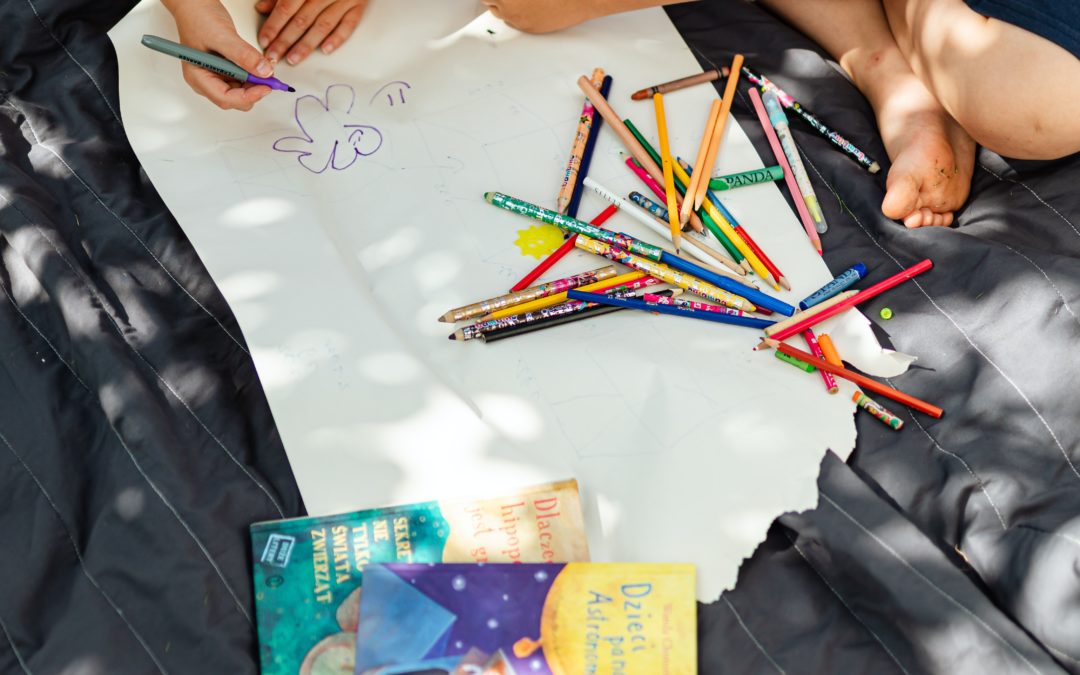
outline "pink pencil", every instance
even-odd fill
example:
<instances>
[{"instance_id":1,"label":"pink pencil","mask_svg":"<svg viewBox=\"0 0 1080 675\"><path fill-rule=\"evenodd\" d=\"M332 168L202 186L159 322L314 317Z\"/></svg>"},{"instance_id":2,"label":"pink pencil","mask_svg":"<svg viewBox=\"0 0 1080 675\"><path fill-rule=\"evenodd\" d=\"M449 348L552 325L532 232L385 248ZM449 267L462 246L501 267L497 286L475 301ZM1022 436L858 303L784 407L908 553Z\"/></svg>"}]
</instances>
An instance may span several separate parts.
<instances>
[{"instance_id":1,"label":"pink pencil","mask_svg":"<svg viewBox=\"0 0 1080 675\"><path fill-rule=\"evenodd\" d=\"M820 359L825 359L824 353L812 329L808 328L802 334L811 354ZM819 370L821 376L826 388L830 394L836 394L838 391L838 386L834 376L827 371Z\"/></svg>"},{"instance_id":2,"label":"pink pencil","mask_svg":"<svg viewBox=\"0 0 1080 675\"><path fill-rule=\"evenodd\" d=\"M640 298L646 302L653 302L659 304L682 306L701 311L726 314L734 316L746 316L746 313L740 310L679 298L658 295L650 293L646 293Z\"/></svg>"},{"instance_id":3,"label":"pink pencil","mask_svg":"<svg viewBox=\"0 0 1080 675\"><path fill-rule=\"evenodd\" d=\"M809 213L795 179L782 148L779 140L770 122L762 100L757 88L753 87L749 92L750 97L777 161L783 167L786 182L795 203L796 208L808 236L818 253L822 254L822 246L813 221Z\"/></svg>"},{"instance_id":4,"label":"pink pencil","mask_svg":"<svg viewBox=\"0 0 1080 675\"><path fill-rule=\"evenodd\" d=\"M632 157L626 155L625 160L626 165L651 189L662 202L666 200L666 192L663 186L649 175L644 169L636 163Z\"/></svg>"}]
</instances>

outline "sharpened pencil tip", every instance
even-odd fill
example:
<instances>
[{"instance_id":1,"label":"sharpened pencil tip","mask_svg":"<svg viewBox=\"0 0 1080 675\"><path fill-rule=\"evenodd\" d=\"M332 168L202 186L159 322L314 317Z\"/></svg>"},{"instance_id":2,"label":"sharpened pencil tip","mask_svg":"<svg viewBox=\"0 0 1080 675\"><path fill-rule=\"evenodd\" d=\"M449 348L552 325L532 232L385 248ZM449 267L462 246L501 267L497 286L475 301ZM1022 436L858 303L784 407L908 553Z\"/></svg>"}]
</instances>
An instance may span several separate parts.
<instances>
[{"instance_id":1,"label":"sharpened pencil tip","mask_svg":"<svg viewBox=\"0 0 1080 675\"><path fill-rule=\"evenodd\" d=\"M488 203L492 203L494 198L494 192L485 192L483 196L484 200L488 202Z\"/></svg>"},{"instance_id":2,"label":"sharpened pencil tip","mask_svg":"<svg viewBox=\"0 0 1080 675\"><path fill-rule=\"evenodd\" d=\"M448 339L451 340L456 340L456 334L451 333L453 334L448 335Z\"/></svg>"},{"instance_id":3,"label":"sharpened pencil tip","mask_svg":"<svg viewBox=\"0 0 1080 675\"><path fill-rule=\"evenodd\" d=\"M290 86L288 88L288 92L295 92L296 90L296 89Z\"/></svg>"}]
</instances>

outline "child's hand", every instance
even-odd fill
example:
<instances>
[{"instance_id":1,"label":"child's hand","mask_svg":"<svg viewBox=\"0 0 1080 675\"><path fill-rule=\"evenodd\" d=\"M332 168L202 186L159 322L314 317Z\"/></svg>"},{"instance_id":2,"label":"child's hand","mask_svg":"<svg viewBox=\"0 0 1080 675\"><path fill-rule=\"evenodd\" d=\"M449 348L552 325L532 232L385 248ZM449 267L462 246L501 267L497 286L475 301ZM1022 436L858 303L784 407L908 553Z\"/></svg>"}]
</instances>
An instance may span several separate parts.
<instances>
[{"instance_id":1,"label":"child's hand","mask_svg":"<svg viewBox=\"0 0 1080 675\"><path fill-rule=\"evenodd\" d=\"M164 0L163 4L172 13L177 24L180 42L190 47L204 51L216 53L235 63L245 70L261 77L267 77L273 74L273 66L256 48L243 40L236 31L231 17L218 0ZM183 76L192 89L223 109L249 110L271 90L266 86L241 83L203 68L184 62L182 66Z\"/></svg>"},{"instance_id":2,"label":"child's hand","mask_svg":"<svg viewBox=\"0 0 1080 675\"><path fill-rule=\"evenodd\" d=\"M362 17L368 0L258 0L255 5L256 10L269 16L259 32L259 43L265 49L266 57L272 62L285 58L290 65L298 64L317 48L328 54L341 45L353 32Z\"/></svg>"}]
</instances>

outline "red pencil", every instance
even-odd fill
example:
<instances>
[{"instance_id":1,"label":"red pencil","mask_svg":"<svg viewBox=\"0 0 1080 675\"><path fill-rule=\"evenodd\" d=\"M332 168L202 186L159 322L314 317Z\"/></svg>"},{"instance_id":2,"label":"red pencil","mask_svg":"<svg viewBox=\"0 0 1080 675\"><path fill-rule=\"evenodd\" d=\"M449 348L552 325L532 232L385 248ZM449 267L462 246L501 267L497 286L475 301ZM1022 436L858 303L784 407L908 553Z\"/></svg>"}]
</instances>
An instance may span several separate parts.
<instances>
[{"instance_id":1,"label":"red pencil","mask_svg":"<svg viewBox=\"0 0 1080 675\"><path fill-rule=\"evenodd\" d=\"M551 254L511 288L509 292L516 292L528 287L540 276L570 251L575 249L576 234L566 240L562 246ZM589 223L598 226L605 222L617 211L617 207L612 204L606 208Z\"/></svg>"},{"instance_id":2,"label":"red pencil","mask_svg":"<svg viewBox=\"0 0 1080 675\"><path fill-rule=\"evenodd\" d=\"M944 412L941 408L921 400L846 368L834 365L809 353L776 340L766 339L765 342L779 351L813 366L824 372L827 372L855 383L865 390L872 391L935 418L940 418Z\"/></svg>"},{"instance_id":3,"label":"red pencil","mask_svg":"<svg viewBox=\"0 0 1080 675\"><path fill-rule=\"evenodd\" d=\"M770 337L774 340L783 340L791 336L802 332L816 324L860 303L870 299L919 274L933 268L932 260L924 260L886 279L827 309L774 333Z\"/></svg>"},{"instance_id":4,"label":"red pencil","mask_svg":"<svg viewBox=\"0 0 1080 675\"><path fill-rule=\"evenodd\" d=\"M813 221L803 200L793 173L781 146L780 142L770 122L758 89L754 87L748 92L770 145L779 165L783 167L786 182L807 235L820 255L822 252L822 246Z\"/></svg>"}]
</instances>

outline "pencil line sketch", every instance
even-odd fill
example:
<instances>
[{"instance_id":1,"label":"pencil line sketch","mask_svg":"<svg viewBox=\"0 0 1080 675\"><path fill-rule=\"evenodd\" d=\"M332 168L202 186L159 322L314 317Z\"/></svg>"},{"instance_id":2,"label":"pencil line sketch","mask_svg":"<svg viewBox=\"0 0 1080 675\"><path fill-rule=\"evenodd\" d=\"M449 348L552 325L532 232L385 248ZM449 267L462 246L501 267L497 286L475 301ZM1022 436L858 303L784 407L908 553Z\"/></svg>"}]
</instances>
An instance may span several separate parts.
<instances>
[{"instance_id":1,"label":"pencil line sketch","mask_svg":"<svg viewBox=\"0 0 1080 675\"><path fill-rule=\"evenodd\" d=\"M348 169L361 157L371 156L379 150L383 142L383 136L379 129L371 125L348 122L355 102L355 90L348 84L333 84L327 88L324 97L308 95L297 98L294 109L294 119L300 135L281 137L273 143L273 149L278 152L296 154L298 163L312 173L321 174L330 169L337 171Z\"/></svg>"},{"instance_id":2,"label":"pencil line sketch","mask_svg":"<svg viewBox=\"0 0 1080 675\"><path fill-rule=\"evenodd\" d=\"M395 105L395 94L401 104L406 104L405 93L405 89L411 89L411 85L407 82L402 80L394 80L379 88L372 96L369 100L369 105L373 105L375 101L381 94L385 94L388 103L391 108ZM397 89L393 90L396 85Z\"/></svg>"}]
</instances>

